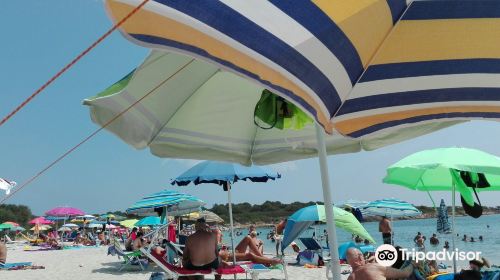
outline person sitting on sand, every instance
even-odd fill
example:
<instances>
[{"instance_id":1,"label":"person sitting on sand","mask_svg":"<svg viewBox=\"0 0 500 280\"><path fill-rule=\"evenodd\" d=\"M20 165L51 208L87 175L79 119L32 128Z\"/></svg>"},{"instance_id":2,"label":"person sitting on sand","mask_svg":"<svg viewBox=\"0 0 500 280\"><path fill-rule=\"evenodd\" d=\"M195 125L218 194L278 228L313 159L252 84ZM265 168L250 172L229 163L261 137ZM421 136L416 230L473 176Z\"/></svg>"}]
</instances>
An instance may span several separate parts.
<instances>
[{"instance_id":1,"label":"person sitting on sand","mask_svg":"<svg viewBox=\"0 0 500 280\"><path fill-rule=\"evenodd\" d=\"M436 235L437 234L433 234L431 238L430 239L430 244L435 246L436 245L440 244L439 243L439 240Z\"/></svg>"},{"instance_id":2,"label":"person sitting on sand","mask_svg":"<svg viewBox=\"0 0 500 280\"><path fill-rule=\"evenodd\" d=\"M192 270L199 270L216 269L220 266L219 257L217 249L218 245L216 234L212 233L206 223L204 218L199 218L195 224L195 233L188 237L186 243L183 253L182 263L184 268ZM216 279L221 279L221 275L215 275ZM189 279L197 279L195 278L188 278Z\"/></svg>"},{"instance_id":3,"label":"person sitting on sand","mask_svg":"<svg viewBox=\"0 0 500 280\"><path fill-rule=\"evenodd\" d=\"M375 263L367 263L362 253L359 249L355 248L348 248L346 255L348 264L352 267L352 272L348 279L349 280L384 280L388 278L394 279L405 278L409 277L412 274L416 264L412 262L412 264L403 269L397 269L390 267L385 267Z\"/></svg>"},{"instance_id":4,"label":"person sitting on sand","mask_svg":"<svg viewBox=\"0 0 500 280\"><path fill-rule=\"evenodd\" d=\"M2 265L6 263L7 257L7 248L4 242L0 242L0 265Z\"/></svg>"}]
</instances>

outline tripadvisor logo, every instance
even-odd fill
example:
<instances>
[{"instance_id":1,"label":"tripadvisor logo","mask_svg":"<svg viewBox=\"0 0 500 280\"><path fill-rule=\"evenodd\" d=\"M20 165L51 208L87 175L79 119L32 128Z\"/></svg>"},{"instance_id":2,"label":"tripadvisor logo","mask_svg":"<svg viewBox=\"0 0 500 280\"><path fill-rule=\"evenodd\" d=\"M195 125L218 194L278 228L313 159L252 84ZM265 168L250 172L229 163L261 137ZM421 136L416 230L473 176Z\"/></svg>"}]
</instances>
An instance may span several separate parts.
<instances>
[{"instance_id":1,"label":"tripadvisor logo","mask_svg":"<svg viewBox=\"0 0 500 280\"><path fill-rule=\"evenodd\" d=\"M391 245L387 244L385 244L378 247L375 253L376 262L383 266L387 266L385 267L392 266L397 261L398 257L398 253L396 249L396 248Z\"/></svg>"},{"instance_id":2,"label":"tripadvisor logo","mask_svg":"<svg viewBox=\"0 0 500 280\"><path fill-rule=\"evenodd\" d=\"M400 250L401 256L398 256L398 250L390 244L385 244L378 247L375 253L376 262L383 266L391 266L397 261L399 257L404 261L409 260L413 260L417 262L424 261L424 260L447 261L455 260L460 261L467 261L476 260L481 258L481 252L474 252L470 251L468 252L460 251L456 249L453 251L448 251L444 250L438 251L429 251L427 252L417 251L414 249L409 250L404 248Z\"/></svg>"}]
</instances>

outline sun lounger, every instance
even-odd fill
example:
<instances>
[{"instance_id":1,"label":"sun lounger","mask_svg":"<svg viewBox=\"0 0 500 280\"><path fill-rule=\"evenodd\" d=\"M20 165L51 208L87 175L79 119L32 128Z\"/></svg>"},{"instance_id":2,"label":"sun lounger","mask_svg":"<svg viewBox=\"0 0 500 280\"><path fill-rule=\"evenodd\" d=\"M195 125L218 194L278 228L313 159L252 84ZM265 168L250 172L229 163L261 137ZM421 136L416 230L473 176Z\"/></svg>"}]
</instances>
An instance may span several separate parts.
<instances>
[{"instance_id":1,"label":"sun lounger","mask_svg":"<svg viewBox=\"0 0 500 280\"><path fill-rule=\"evenodd\" d=\"M168 276L167 279L172 279L176 280L180 277L191 276L202 276L215 274L222 275L228 275L244 273L246 272L244 268L239 265L234 266L225 268L219 268L216 270L191 270L176 266L167 262L164 255L159 255L152 252L148 252L145 248L141 248L142 253L147 256L156 263L156 265L162 269Z\"/></svg>"},{"instance_id":2,"label":"sun lounger","mask_svg":"<svg viewBox=\"0 0 500 280\"><path fill-rule=\"evenodd\" d=\"M5 236L6 244L23 244L28 242L26 241L19 241L15 240L17 241L12 240L7 234Z\"/></svg>"},{"instance_id":3,"label":"sun lounger","mask_svg":"<svg viewBox=\"0 0 500 280\"><path fill-rule=\"evenodd\" d=\"M145 268L148 264L149 263L142 261L145 260L140 257L144 255L139 251L129 252L127 253L122 249L120 244L116 238L111 246L113 246L118 258L122 257L123 258L123 262L121 266L120 266L118 270L120 271L124 269L125 267L138 264L141 269L141 270L145 270Z\"/></svg>"}]
</instances>

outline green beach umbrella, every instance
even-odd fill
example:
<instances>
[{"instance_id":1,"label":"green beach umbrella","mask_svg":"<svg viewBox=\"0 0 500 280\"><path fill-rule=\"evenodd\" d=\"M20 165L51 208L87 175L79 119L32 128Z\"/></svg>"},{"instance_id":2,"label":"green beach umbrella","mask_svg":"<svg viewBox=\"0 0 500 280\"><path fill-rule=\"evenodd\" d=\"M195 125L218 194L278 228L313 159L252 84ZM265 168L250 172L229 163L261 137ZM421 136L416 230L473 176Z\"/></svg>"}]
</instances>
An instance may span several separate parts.
<instances>
[{"instance_id":1,"label":"green beach umbrella","mask_svg":"<svg viewBox=\"0 0 500 280\"><path fill-rule=\"evenodd\" d=\"M1 224L0 225L0 230L11 229L15 227L11 224L5 223Z\"/></svg>"},{"instance_id":2,"label":"green beach umbrella","mask_svg":"<svg viewBox=\"0 0 500 280\"><path fill-rule=\"evenodd\" d=\"M129 219L127 220L122 221L121 220L120 225L125 227L128 228L133 228L138 221L137 219Z\"/></svg>"},{"instance_id":3,"label":"green beach umbrella","mask_svg":"<svg viewBox=\"0 0 500 280\"><path fill-rule=\"evenodd\" d=\"M479 174L483 174L489 186L475 189L477 191L489 191L500 190L500 158L476 149L451 147L453 148L440 148L418 152L404 158L391 166L387 170L387 174L383 181L385 183L398 185L406 187L410 189L429 192L432 191L452 191L452 228L455 229L454 221L455 211L455 191L459 191L465 202L469 205L474 205L474 201L471 188L466 185L460 172L469 172L472 182L478 184ZM455 248L454 232L452 232L452 250ZM456 262L454 259L454 268L456 271Z\"/></svg>"}]
</instances>

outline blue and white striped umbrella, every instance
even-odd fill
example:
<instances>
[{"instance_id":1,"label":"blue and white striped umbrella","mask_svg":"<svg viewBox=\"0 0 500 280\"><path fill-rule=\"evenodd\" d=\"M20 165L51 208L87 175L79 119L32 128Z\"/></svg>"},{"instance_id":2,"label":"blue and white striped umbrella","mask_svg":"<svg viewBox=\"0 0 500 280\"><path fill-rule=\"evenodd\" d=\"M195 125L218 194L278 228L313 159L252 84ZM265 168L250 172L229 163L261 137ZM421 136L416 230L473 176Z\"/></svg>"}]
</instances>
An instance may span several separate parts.
<instances>
[{"instance_id":1,"label":"blue and white striped umbrella","mask_svg":"<svg viewBox=\"0 0 500 280\"><path fill-rule=\"evenodd\" d=\"M383 199L381 200L377 200L373 201L362 207L365 212L372 215L380 216L393 217L393 218L418 216L422 214L422 212L409 203L401 200L393 199Z\"/></svg>"},{"instance_id":2,"label":"blue and white striped umbrella","mask_svg":"<svg viewBox=\"0 0 500 280\"><path fill-rule=\"evenodd\" d=\"M171 190L163 190L163 191L149 195L138 201L126 210L127 213L131 213L148 216L154 214L156 208L166 208L168 215L180 215L187 214L191 212L199 211L205 202L191 195Z\"/></svg>"}]
</instances>

